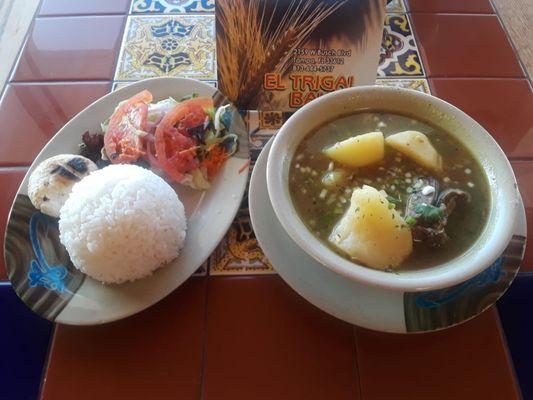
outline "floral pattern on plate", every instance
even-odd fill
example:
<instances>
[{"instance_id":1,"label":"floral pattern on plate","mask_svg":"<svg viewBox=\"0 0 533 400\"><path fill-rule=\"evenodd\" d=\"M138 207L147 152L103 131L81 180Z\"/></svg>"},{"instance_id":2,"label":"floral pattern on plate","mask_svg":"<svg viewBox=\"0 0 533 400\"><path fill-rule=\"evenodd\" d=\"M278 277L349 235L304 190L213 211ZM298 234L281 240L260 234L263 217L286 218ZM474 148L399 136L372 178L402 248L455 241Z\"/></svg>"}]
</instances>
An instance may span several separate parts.
<instances>
[{"instance_id":1,"label":"floral pattern on plate","mask_svg":"<svg viewBox=\"0 0 533 400\"><path fill-rule=\"evenodd\" d=\"M133 0L132 7L132 13L178 13L201 12L214 12L215 8L215 0Z\"/></svg>"},{"instance_id":2,"label":"floral pattern on plate","mask_svg":"<svg viewBox=\"0 0 533 400\"><path fill-rule=\"evenodd\" d=\"M430 94L430 89L428 83L426 79L407 79L377 79L376 82L377 85L387 86L398 87L415 90L429 94Z\"/></svg>"},{"instance_id":3,"label":"floral pattern on plate","mask_svg":"<svg viewBox=\"0 0 533 400\"><path fill-rule=\"evenodd\" d=\"M215 23L214 15L175 15L171 16L129 16L115 76L115 80L137 80L151 77L166 76L186 77L205 80L216 80Z\"/></svg>"},{"instance_id":4,"label":"floral pattern on plate","mask_svg":"<svg viewBox=\"0 0 533 400\"><path fill-rule=\"evenodd\" d=\"M378 77L399 76L424 76L424 72L415 40L407 14L387 14L384 28L381 48L379 57Z\"/></svg>"}]
</instances>

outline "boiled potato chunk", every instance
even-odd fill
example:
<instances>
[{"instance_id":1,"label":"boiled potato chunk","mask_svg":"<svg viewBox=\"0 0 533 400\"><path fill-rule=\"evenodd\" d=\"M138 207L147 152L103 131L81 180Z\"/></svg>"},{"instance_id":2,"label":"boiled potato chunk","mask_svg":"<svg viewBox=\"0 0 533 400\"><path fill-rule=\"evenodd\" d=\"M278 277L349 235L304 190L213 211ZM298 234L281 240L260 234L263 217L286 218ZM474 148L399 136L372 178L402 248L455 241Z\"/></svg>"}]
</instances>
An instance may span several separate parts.
<instances>
[{"instance_id":1,"label":"boiled potato chunk","mask_svg":"<svg viewBox=\"0 0 533 400\"><path fill-rule=\"evenodd\" d=\"M379 191L372 187L366 185L353 191L349 208L330 234L329 241L352 258L370 267L381 269L396 268L407 258L412 251L412 238L411 231L397 211L390 206L385 193Z\"/></svg>"},{"instance_id":2,"label":"boiled potato chunk","mask_svg":"<svg viewBox=\"0 0 533 400\"><path fill-rule=\"evenodd\" d=\"M378 162L384 158L384 140L382 132L372 132L349 138L324 149L323 152L330 158L335 161L354 167L360 167L372 164Z\"/></svg>"},{"instance_id":3,"label":"boiled potato chunk","mask_svg":"<svg viewBox=\"0 0 533 400\"><path fill-rule=\"evenodd\" d=\"M426 135L417 131L403 131L387 137L385 140L386 144L405 155L424 167L437 171L442 171L442 159L431 143Z\"/></svg>"}]
</instances>

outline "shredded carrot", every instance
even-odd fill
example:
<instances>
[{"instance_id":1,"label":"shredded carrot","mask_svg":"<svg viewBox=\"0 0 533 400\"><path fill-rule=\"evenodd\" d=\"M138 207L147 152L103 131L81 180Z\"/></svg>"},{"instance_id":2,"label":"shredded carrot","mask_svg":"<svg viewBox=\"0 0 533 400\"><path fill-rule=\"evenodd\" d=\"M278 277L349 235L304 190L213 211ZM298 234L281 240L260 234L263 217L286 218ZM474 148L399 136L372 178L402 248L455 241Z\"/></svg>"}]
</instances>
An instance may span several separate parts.
<instances>
[{"instance_id":1,"label":"shredded carrot","mask_svg":"<svg viewBox=\"0 0 533 400\"><path fill-rule=\"evenodd\" d=\"M200 148L200 146L194 146L178 152L179 155L182 156L187 155L185 154L196 152L196 150Z\"/></svg>"},{"instance_id":2,"label":"shredded carrot","mask_svg":"<svg viewBox=\"0 0 533 400\"><path fill-rule=\"evenodd\" d=\"M241 165L241 167L238 171L239 174L243 172L247 169L248 169L249 166L251 162L249 159L245 164L244 163L242 167Z\"/></svg>"},{"instance_id":3,"label":"shredded carrot","mask_svg":"<svg viewBox=\"0 0 533 400\"><path fill-rule=\"evenodd\" d=\"M217 146L213 148L209 152L206 158L202 161L201 166L205 167L207 171L208 179L210 180L214 178L228 157L227 152L221 146Z\"/></svg>"}]
</instances>

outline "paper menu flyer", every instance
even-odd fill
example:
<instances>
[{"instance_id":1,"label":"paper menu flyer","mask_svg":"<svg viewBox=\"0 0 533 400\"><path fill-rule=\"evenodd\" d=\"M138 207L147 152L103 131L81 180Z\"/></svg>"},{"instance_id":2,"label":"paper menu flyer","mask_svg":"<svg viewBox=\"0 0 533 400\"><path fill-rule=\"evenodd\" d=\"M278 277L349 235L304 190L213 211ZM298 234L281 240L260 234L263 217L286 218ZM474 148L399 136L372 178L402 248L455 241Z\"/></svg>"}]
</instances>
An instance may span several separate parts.
<instances>
[{"instance_id":1,"label":"paper menu flyer","mask_svg":"<svg viewBox=\"0 0 533 400\"><path fill-rule=\"evenodd\" d=\"M275 110L292 111L321 95L335 90L358 85L373 84L375 80L384 21L384 2L380 0L216 0L218 88L241 109Z\"/></svg>"}]
</instances>

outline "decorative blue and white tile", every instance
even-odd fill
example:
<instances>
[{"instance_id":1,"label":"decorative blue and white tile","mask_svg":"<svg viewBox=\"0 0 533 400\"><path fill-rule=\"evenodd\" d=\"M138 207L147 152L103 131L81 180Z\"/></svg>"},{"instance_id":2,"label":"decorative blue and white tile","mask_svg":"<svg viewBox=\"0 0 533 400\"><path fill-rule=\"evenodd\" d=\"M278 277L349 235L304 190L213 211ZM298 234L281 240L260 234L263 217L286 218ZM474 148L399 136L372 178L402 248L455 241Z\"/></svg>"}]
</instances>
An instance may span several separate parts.
<instances>
[{"instance_id":1,"label":"decorative blue and white tile","mask_svg":"<svg viewBox=\"0 0 533 400\"><path fill-rule=\"evenodd\" d=\"M115 74L115 80L122 81L128 81L161 76L174 76L187 77L204 80L215 81L217 77L216 69L215 32L215 15L177 15L167 16L159 15L157 16L129 16Z\"/></svg>"},{"instance_id":2,"label":"decorative blue and white tile","mask_svg":"<svg viewBox=\"0 0 533 400\"><path fill-rule=\"evenodd\" d=\"M411 25L407 14L387 14L386 16L379 61L378 72L378 77L404 77L425 76L424 71L419 53L414 36L411 29Z\"/></svg>"},{"instance_id":3,"label":"decorative blue and white tile","mask_svg":"<svg viewBox=\"0 0 533 400\"><path fill-rule=\"evenodd\" d=\"M133 0L131 8L131 13L194 13L198 12L201 13L214 12L215 8L215 0ZM398 2L402 0L394 0Z\"/></svg>"},{"instance_id":4,"label":"decorative blue and white tile","mask_svg":"<svg viewBox=\"0 0 533 400\"><path fill-rule=\"evenodd\" d=\"M417 79L401 78L399 79L376 79L376 85L399 87L419 91L425 93L430 94L430 88L426 79L423 78Z\"/></svg>"},{"instance_id":5,"label":"decorative blue and white tile","mask_svg":"<svg viewBox=\"0 0 533 400\"><path fill-rule=\"evenodd\" d=\"M391 0L393 1L387 3L386 7L386 11L387 13L391 13L406 12L406 8L404 2L404 0Z\"/></svg>"}]
</instances>

